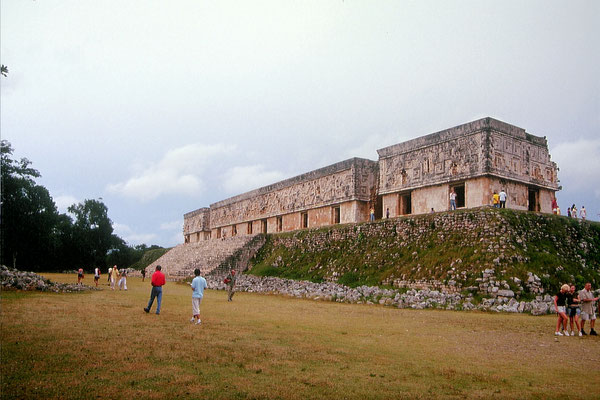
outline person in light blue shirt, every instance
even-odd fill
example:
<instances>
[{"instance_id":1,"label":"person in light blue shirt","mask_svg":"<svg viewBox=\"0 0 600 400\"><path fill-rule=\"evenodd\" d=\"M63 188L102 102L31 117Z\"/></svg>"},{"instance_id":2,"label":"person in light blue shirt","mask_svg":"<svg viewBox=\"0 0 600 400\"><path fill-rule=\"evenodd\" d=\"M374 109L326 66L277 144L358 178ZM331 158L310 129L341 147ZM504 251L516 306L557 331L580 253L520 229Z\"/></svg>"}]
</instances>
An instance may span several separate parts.
<instances>
[{"instance_id":1,"label":"person in light blue shirt","mask_svg":"<svg viewBox=\"0 0 600 400\"><path fill-rule=\"evenodd\" d=\"M189 322L201 325L200 312L200 304L202 300L204 291L207 287L207 283L205 278L201 277L199 268L194 270L195 277L190 285L193 291L192 298L192 303L193 315Z\"/></svg>"}]
</instances>

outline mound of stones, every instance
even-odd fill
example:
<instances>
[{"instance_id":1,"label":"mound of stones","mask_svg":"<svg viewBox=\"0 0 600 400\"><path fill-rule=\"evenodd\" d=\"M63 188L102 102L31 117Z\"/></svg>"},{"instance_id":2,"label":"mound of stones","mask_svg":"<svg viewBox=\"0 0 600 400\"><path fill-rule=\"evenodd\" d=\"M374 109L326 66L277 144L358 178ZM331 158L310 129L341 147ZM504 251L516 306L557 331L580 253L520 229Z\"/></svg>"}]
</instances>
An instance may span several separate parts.
<instances>
[{"instance_id":1,"label":"mound of stones","mask_svg":"<svg viewBox=\"0 0 600 400\"><path fill-rule=\"evenodd\" d=\"M96 288L83 285L73 284L68 284L52 282L35 273L31 272L22 271L2 265L0 268L0 283L3 289L8 289L30 291L39 290L37 291L54 292L78 292L88 290L96 290Z\"/></svg>"},{"instance_id":2,"label":"mound of stones","mask_svg":"<svg viewBox=\"0 0 600 400\"><path fill-rule=\"evenodd\" d=\"M433 308L451 310L474 310L519 313L530 313L534 315L542 315L554 312L552 296L537 296L535 300L529 301L519 301L513 298L499 296L495 298L484 299L478 304L474 304L473 296L426 289L411 289L407 290L397 289L387 289L370 286L363 286L352 288L332 282L316 283L308 281L301 281L271 277L259 277L251 275L240 274L236 282L235 291L280 294L299 298L360 304L377 304L399 308L428 309ZM222 277L207 277L209 289L226 290L228 286L222 281Z\"/></svg>"}]
</instances>

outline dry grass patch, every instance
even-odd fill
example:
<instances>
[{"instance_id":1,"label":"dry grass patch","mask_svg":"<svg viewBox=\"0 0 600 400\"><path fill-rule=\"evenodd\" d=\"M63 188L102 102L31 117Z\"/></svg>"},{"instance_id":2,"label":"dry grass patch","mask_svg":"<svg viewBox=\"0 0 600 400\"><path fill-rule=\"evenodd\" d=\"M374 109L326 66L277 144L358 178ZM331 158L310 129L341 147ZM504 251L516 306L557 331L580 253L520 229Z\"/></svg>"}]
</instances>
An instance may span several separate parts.
<instances>
[{"instance_id":1,"label":"dry grass patch","mask_svg":"<svg viewBox=\"0 0 600 400\"><path fill-rule=\"evenodd\" d=\"M71 294L2 292L2 398L168 398L177 397L239 399L374 398L588 398L600 396L600 385L582 386L582 370L588 373L587 383L599 382L600 340L592 337L555 339L552 334L554 317L437 311L419 311L301 300L278 296L238 293L230 304L224 292L208 291L201 307L203 326L191 326L191 290L185 285L168 283L165 288L161 316L143 313L150 291L149 283L130 277L127 292L112 291L103 283L103 291ZM75 282L75 275L48 274L49 279Z\"/></svg>"}]
</instances>

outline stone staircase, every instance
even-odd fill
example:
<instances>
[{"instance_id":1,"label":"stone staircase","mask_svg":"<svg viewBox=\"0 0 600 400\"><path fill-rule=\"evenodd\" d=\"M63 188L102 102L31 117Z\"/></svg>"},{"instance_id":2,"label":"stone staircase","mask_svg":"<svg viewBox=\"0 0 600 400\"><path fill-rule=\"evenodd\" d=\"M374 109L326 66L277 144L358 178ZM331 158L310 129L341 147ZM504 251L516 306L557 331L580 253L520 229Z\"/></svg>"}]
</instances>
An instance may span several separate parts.
<instances>
[{"instance_id":1,"label":"stone staircase","mask_svg":"<svg viewBox=\"0 0 600 400\"><path fill-rule=\"evenodd\" d=\"M202 276L207 276L216 271L220 272L229 268L245 269L249 260L264 243L264 235L258 234L224 238L177 245L146 268L147 276L151 276L157 264L162 266L162 271L170 281L181 280L194 275L194 269L199 268ZM245 266L236 267L238 259L245 262ZM249 242L251 246L247 249Z\"/></svg>"},{"instance_id":2,"label":"stone staircase","mask_svg":"<svg viewBox=\"0 0 600 400\"><path fill-rule=\"evenodd\" d=\"M229 256L216 268L206 275L210 276L224 278L232 268L234 269L239 273L246 271L250 260L256 253L266 242L266 238L264 234L259 234L253 236L245 245L239 248Z\"/></svg>"}]
</instances>

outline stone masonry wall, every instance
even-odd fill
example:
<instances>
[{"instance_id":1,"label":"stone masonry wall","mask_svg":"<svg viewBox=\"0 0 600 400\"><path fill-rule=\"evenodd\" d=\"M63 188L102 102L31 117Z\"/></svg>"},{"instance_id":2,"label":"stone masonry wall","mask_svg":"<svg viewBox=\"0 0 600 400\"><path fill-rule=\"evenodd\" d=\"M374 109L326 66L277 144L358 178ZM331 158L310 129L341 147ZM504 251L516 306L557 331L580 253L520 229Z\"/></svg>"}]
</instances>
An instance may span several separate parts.
<instances>
[{"instance_id":1,"label":"stone masonry wall","mask_svg":"<svg viewBox=\"0 0 600 400\"><path fill-rule=\"evenodd\" d=\"M483 173L483 142L481 132L476 133L445 141L441 141L426 147L419 148L403 153L395 154L380 158L380 174L379 189L380 194L404 191L431 185L478 176Z\"/></svg>"},{"instance_id":2,"label":"stone masonry wall","mask_svg":"<svg viewBox=\"0 0 600 400\"><path fill-rule=\"evenodd\" d=\"M184 236L199 232L210 231L210 209L206 207L184 214L184 219L183 232Z\"/></svg>"},{"instance_id":3,"label":"stone masonry wall","mask_svg":"<svg viewBox=\"0 0 600 400\"><path fill-rule=\"evenodd\" d=\"M546 139L528 134L522 129L490 118L486 118L382 149L378 150L380 166L380 194L399 192L437 184L474 178L483 175L494 175L498 177L554 190L558 189L556 164L550 161ZM478 206L483 204L470 205Z\"/></svg>"},{"instance_id":4,"label":"stone masonry wall","mask_svg":"<svg viewBox=\"0 0 600 400\"><path fill-rule=\"evenodd\" d=\"M210 205L211 227L220 227L228 225L287 214L355 200L369 201L370 187L375 182L376 162L362 159L355 158L293 178L220 202Z\"/></svg>"},{"instance_id":5,"label":"stone masonry wall","mask_svg":"<svg viewBox=\"0 0 600 400\"><path fill-rule=\"evenodd\" d=\"M490 132L489 143L490 147L487 153L490 161L486 172L504 178L532 184L542 187L557 190L558 186L557 179L557 167L555 163L551 161L546 142L544 138L535 138L538 140L532 141L533 135L528 135L524 138L510 136L500 131L493 130ZM544 144L539 144L542 139Z\"/></svg>"},{"instance_id":6,"label":"stone masonry wall","mask_svg":"<svg viewBox=\"0 0 600 400\"><path fill-rule=\"evenodd\" d=\"M492 296L512 297L545 295L547 290L555 290L561 283L582 283L589 280L595 288L600 282L600 225L588 222L584 223L557 216L485 207L478 209L390 219L373 223L353 224L272 236L256 261L257 268L267 268L270 274L275 276L346 283L351 282L419 289L426 288L450 292L467 290Z\"/></svg>"}]
</instances>

